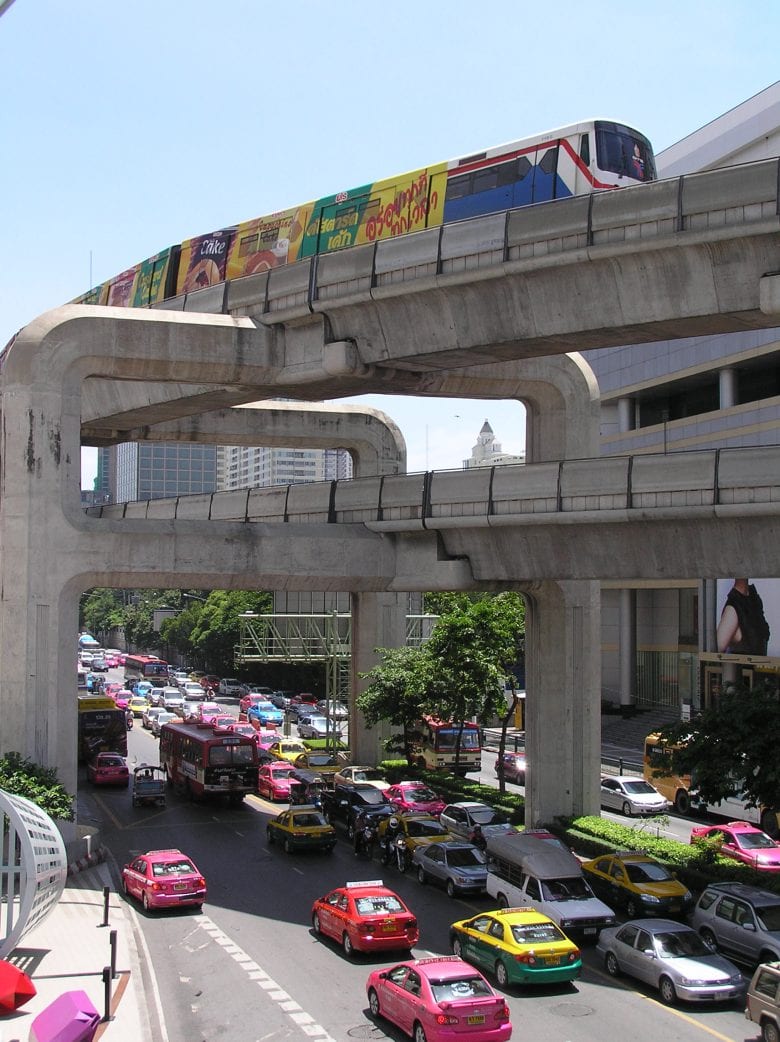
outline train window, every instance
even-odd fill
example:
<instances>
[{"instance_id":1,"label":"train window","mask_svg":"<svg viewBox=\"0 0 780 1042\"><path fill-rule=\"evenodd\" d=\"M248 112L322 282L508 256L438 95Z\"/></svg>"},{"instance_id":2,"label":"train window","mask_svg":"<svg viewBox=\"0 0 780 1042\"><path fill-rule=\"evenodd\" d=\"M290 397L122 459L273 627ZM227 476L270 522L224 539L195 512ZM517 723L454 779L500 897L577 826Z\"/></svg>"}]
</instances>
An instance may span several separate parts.
<instances>
[{"instance_id":1,"label":"train window","mask_svg":"<svg viewBox=\"0 0 780 1042\"><path fill-rule=\"evenodd\" d=\"M489 167L475 172L474 179L473 191L477 193L490 190L498 186L498 176L496 167Z\"/></svg>"},{"instance_id":2,"label":"train window","mask_svg":"<svg viewBox=\"0 0 780 1042\"><path fill-rule=\"evenodd\" d=\"M517 161L517 173L516 180L521 181L527 176L532 169L532 164L526 156L521 156Z\"/></svg>"},{"instance_id":3,"label":"train window","mask_svg":"<svg viewBox=\"0 0 780 1042\"><path fill-rule=\"evenodd\" d=\"M449 178L447 182L446 195L447 200L462 198L471 194L471 174L465 174L458 176Z\"/></svg>"},{"instance_id":4,"label":"train window","mask_svg":"<svg viewBox=\"0 0 780 1042\"><path fill-rule=\"evenodd\" d=\"M558 151L558 147L556 146L547 150L540 162L539 165L542 171L547 174L554 174L557 168Z\"/></svg>"},{"instance_id":5,"label":"train window","mask_svg":"<svg viewBox=\"0 0 780 1042\"><path fill-rule=\"evenodd\" d=\"M517 164L514 162L507 162L499 164L495 169L497 173L497 182L498 186L506 186L514 183L517 178Z\"/></svg>"},{"instance_id":6,"label":"train window","mask_svg":"<svg viewBox=\"0 0 780 1042\"><path fill-rule=\"evenodd\" d=\"M588 133L582 135L580 145L580 158L585 165L590 165L590 139Z\"/></svg>"}]
</instances>

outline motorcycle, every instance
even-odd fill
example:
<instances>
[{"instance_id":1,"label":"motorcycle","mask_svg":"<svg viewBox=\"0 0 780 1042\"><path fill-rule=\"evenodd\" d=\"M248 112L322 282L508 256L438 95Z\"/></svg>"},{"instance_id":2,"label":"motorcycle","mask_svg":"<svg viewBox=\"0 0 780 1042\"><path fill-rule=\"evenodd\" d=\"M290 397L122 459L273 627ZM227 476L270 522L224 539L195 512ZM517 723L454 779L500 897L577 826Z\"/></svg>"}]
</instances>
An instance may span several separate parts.
<instances>
[{"instance_id":1,"label":"motorcycle","mask_svg":"<svg viewBox=\"0 0 780 1042\"><path fill-rule=\"evenodd\" d=\"M128 711L126 714L126 727L128 731L133 729L134 722L132 713Z\"/></svg>"},{"instance_id":2,"label":"motorcycle","mask_svg":"<svg viewBox=\"0 0 780 1042\"><path fill-rule=\"evenodd\" d=\"M381 860L383 865L387 865L394 861L397 868L400 873L405 873L411 863L405 837L402 834L397 836L384 839L382 846L382 855Z\"/></svg>"},{"instance_id":3,"label":"motorcycle","mask_svg":"<svg viewBox=\"0 0 780 1042\"><path fill-rule=\"evenodd\" d=\"M378 836L378 830L374 824L368 823L356 831L354 850L356 856L363 856L370 860L373 858L373 848Z\"/></svg>"}]
</instances>

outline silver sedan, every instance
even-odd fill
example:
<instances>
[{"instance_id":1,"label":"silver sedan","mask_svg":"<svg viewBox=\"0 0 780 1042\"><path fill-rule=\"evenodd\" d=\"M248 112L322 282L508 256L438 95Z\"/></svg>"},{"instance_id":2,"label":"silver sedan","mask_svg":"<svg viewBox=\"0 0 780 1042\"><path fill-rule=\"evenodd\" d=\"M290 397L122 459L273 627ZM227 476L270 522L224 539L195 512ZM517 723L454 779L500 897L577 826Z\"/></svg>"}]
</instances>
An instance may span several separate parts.
<instances>
[{"instance_id":1,"label":"silver sedan","mask_svg":"<svg viewBox=\"0 0 780 1042\"><path fill-rule=\"evenodd\" d=\"M596 949L603 956L607 972L614 977L624 973L657 988L664 1003L671 1004L678 1000L719 1002L739 999L744 991L744 981L741 973L735 965L706 945L695 931L686 925L671 920L637 919L618 927L601 930Z\"/></svg>"},{"instance_id":2,"label":"silver sedan","mask_svg":"<svg viewBox=\"0 0 780 1042\"><path fill-rule=\"evenodd\" d=\"M606 776L601 778L600 795L601 806L622 812L625 816L665 814L672 806L661 793L645 780L630 776Z\"/></svg>"}]
</instances>

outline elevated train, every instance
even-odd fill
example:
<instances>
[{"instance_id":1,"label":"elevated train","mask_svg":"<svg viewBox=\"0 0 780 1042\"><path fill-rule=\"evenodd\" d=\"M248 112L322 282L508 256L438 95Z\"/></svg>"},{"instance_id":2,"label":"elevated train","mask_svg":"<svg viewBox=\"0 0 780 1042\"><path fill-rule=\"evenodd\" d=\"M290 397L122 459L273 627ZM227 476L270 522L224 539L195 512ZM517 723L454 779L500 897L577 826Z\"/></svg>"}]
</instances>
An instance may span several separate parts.
<instances>
[{"instance_id":1,"label":"elevated train","mask_svg":"<svg viewBox=\"0 0 780 1042\"><path fill-rule=\"evenodd\" d=\"M369 184L202 235L167 248L79 296L73 303L136 307L150 307L209 286L263 272L317 255L508 209L656 180L653 149L645 136L624 124L599 119L581 122Z\"/></svg>"}]
</instances>

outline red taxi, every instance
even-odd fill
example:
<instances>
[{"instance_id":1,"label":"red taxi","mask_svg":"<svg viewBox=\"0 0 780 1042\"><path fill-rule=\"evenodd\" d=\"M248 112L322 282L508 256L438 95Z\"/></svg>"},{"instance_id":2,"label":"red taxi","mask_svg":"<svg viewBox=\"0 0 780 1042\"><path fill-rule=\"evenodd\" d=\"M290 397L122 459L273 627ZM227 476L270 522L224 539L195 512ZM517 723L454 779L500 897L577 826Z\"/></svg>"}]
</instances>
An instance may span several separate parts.
<instances>
[{"instance_id":1,"label":"red taxi","mask_svg":"<svg viewBox=\"0 0 780 1042\"><path fill-rule=\"evenodd\" d=\"M433 957L399 964L388 969L371 972L366 984L368 1002L373 1018L382 1017L392 1022L417 1042L451 1042L454 1038L466 1042L506 1042L513 1034L507 1003L475 968L458 957Z\"/></svg>"},{"instance_id":2,"label":"red taxi","mask_svg":"<svg viewBox=\"0 0 780 1042\"><path fill-rule=\"evenodd\" d=\"M417 919L397 894L384 886L382 880L348 882L342 887L336 888L314 902L312 909L312 924L315 935L330 937L341 944L346 955L351 956L357 951L410 949L418 942L419 934Z\"/></svg>"},{"instance_id":3,"label":"red taxi","mask_svg":"<svg viewBox=\"0 0 780 1042\"><path fill-rule=\"evenodd\" d=\"M295 765L287 761L275 761L261 766L258 771L257 792L271 801L278 800L290 801L292 786L298 783L291 780L290 774L296 770Z\"/></svg>"},{"instance_id":4,"label":"red taxi","mask_svg":"<svg viewBox=\"0 0 780 1042\"><path fill-rule=\"evenodd\" d=\"M699 826L692 828L690 842L694 844L697 839L713 839L719 841L718 854L733 858L749 865L756 870L780 872L780 845L759 828L745 821L734 821L721 825Z\"/></svg>"},{"instance_id":5,"label":"red taxi","mask_svg":"<svg viewBox=\"0 0 780 1042\"><path fill-rule=\"evenodd\" d=\"M137 857L122 869L122 883L125 894L139 899L145 910L189 905L200 908L207 897L206 881L192 861L177 848L150 851Z\"/></svg>"},{"instance_id":6,"label":"red taxi","mask_svg":"<svg viewBox=\"0 0 780 1042\"><path fill-rule=\"evenodd\" d=\"M127 786L129 782L129 770L125 759L120 754L113 752L99 752L87 763L87 778L94 785L110 785Z\"/></svg>"}]
</instances>

